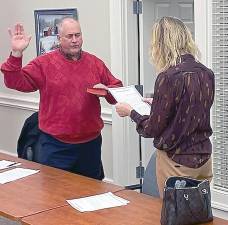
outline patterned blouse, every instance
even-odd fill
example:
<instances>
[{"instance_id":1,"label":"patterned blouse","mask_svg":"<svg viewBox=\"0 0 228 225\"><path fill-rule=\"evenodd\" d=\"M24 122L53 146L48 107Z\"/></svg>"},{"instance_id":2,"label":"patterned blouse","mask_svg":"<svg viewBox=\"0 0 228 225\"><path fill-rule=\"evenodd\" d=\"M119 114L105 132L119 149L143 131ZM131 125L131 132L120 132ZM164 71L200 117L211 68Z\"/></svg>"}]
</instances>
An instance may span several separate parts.
<instances>
[{"instance_id":1,"label":"patterned blouse","mask_svg":"<svg viewBox=\"0 0 228 225\"><path fill-rule=\"evenodd\" d=\"M189 54L181 56L181 62L176 66L171 67L158 75L155 84L153 101L151 107L151 112L149 116L143 116L132 110L130 117L137 125L137 132L144 137L154 137L154 145L157 149L165 151L172 160L182 165L193 168L197 168L203 165L210 157L212 150L212 146L209 138L212 134L212 130L210 124L210 109L213 103L215 87L214 80L214 75L212 71L200 63L195 61L194 57Z\"/></svg>"}]
</instances>

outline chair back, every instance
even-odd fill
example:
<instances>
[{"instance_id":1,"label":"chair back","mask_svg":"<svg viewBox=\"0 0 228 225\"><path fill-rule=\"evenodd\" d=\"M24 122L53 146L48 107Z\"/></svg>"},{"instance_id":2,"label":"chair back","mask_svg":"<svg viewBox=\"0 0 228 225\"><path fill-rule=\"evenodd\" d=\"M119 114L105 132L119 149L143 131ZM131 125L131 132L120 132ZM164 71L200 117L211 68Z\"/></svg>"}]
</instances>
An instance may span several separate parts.
<instances>
[{"instance_id":1,"label":"chair back","mask_svg":"<svg viewBox=\"0 0 228 225\"><path fill-rule=\"evenodd\" d=\"M41 131L39 130L38 123L38 112L36 112L26 119L20 134L17 144L17 153L19 158L21 158L33 161L37 161L38 154L39 150L39 138Z\"/></svg>"},{"instance_id":2,"label":"chair back","mask_svg":"<svg viewBox=\"0 0 228 225\"><path fill-rule=\"evenodd\" d=\"M159 193L157 184L156 173L156 150L152 155L148 164L145 171L142 188L142 193L154 196L155 197L159 197Z\"/></svg>"}]
</instances>

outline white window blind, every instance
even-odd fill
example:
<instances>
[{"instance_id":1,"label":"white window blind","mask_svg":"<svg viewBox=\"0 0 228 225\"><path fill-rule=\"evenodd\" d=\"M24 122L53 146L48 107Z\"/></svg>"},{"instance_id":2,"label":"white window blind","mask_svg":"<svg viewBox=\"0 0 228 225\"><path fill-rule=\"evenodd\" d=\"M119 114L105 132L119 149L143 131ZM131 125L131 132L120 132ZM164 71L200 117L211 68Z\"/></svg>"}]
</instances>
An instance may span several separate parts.
<instances>
[{"instance_id":1,"label":"white window blind","mask_svg":"<svg viewBox=\"0 0 228 225\"><path fill-rule=\"evenodd\" d=\"M213 139L213 156L214 188L228 192L228 0L212 0L212 64L213 70L215 74L215 100L213 108L213 132L214 130Z\"/></svg>"}]
</instances>

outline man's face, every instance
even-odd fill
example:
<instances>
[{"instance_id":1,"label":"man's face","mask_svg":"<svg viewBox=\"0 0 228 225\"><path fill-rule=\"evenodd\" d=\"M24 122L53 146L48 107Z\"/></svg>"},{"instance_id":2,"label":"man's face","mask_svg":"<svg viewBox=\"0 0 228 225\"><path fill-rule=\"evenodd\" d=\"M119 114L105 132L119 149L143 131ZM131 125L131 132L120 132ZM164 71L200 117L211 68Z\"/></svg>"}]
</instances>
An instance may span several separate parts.
<instances>
[{"instance_id":1,"label":"man's face","mask_svg":"<svg viewBox=\"0 0 228 225\"><path fill-rule=\"evenodd\" d=\"M62 50L65 54L69 54L69 55L73 56L77 55L80 51L82 46L83 41L81 31L80 25L77 21L71 20L67 21L65 21L62 25L58 38L59 38L59 42Z\"/></svg>"}]
</instances>

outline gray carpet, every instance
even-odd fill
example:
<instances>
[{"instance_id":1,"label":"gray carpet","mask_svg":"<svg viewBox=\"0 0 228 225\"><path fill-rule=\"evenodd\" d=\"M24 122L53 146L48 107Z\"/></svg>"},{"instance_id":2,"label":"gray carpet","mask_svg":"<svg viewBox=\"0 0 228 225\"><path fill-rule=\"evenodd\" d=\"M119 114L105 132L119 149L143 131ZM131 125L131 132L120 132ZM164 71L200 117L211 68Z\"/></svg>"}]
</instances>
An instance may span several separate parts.
<instances>
[{"instance_id":1,"label":"gray carpet","mask_svg":"<svg viewBox=\"0 0 228 225\"><path fill-rule=\"evenodd\" d=\"M3 217L0 217L0 225L21 225L21 223L19 222L13 221Z\"/></svg>"}]
</instances>

